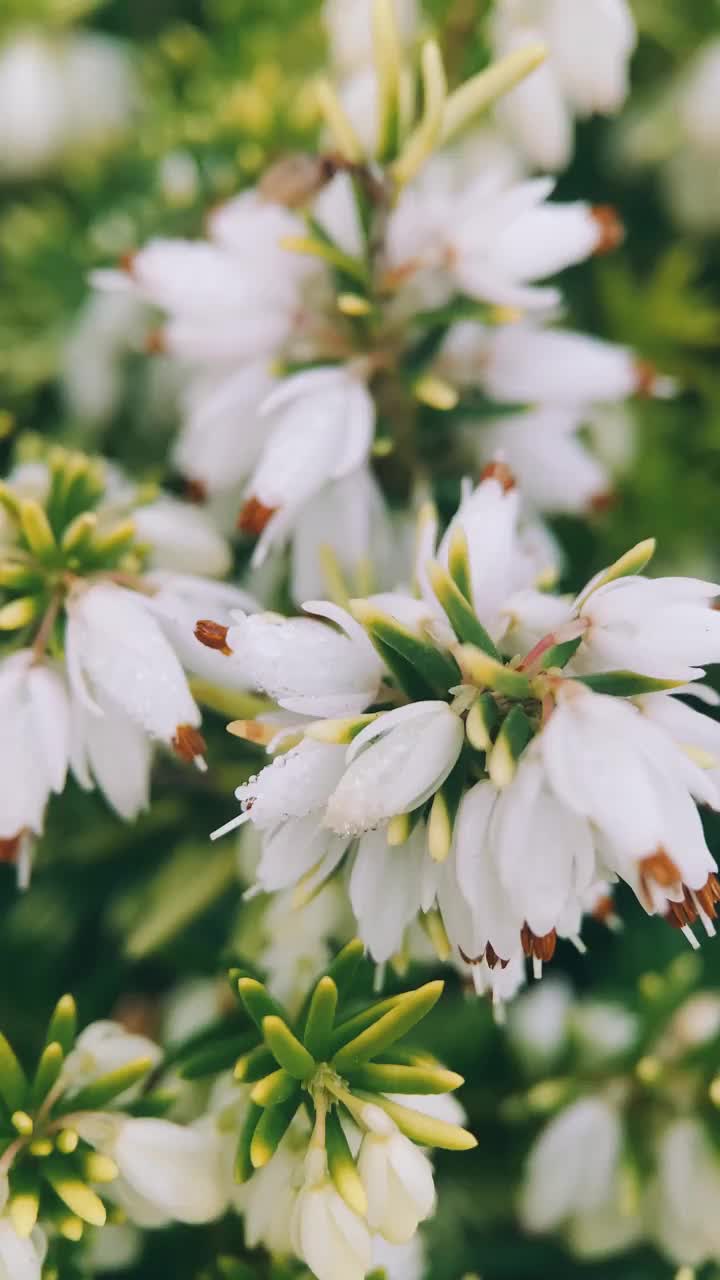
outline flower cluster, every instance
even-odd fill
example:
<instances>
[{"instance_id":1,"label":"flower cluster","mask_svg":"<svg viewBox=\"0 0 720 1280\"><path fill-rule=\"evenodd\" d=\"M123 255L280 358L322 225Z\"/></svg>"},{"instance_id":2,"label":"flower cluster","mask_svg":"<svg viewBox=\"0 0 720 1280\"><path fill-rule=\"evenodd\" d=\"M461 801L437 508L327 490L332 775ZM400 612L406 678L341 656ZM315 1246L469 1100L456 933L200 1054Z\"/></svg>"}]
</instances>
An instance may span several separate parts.
<instances>
[{"instance_id":1,"label":"flower cluster","mask_svg":"<svg viewBox=\"0 0 720 1280\"><path fill-rule=\"evenodd\" d=\"M368 465L372 456L393 457L411 485L422 465L459 472L504 451L536 507L579 510L606 499L611 482L605 466L581 443L578 432L604 405L638 394L667 393L672 386L626 348L554 326L561 293L547 280L565 268L618 245L623 231L611 208L550 201L552 179L519 180L503 155L453 144L458 134L504 92L528 75L518 93L537 85L543 45L502 36L511 53L450 94L437 44L430 39L421 46L422 114L414 110L410 58L403 51L403 32L389 0L378 0L374 7L374 62L357 70L364 41L351 39L344 6L329 15L341 69L352 46L357 69L338 93L325 81L318 91L331 136L326 153L281 159L255 187L209 213L206 240L157 239L128 255L121 270L98 272L95 282L159 308L167 318L150 345L169 354L185 372L184 421L172 459L195 495L212 499L219 512L234 504L239 530L256 541L253 564L293 537L293 595L298 599L321 592L320 547L332 548L341 568L357 583L373 564L392 586L393 572L384 502ZM369 35L368 13L357 5L365 37Z\"/></svg>"},{"instance_id":2,"label":"flower cluster","mask_svg":"<svg viewBox=\"0 0 720 1280\"><path fill-rule=\"evenodd\" d=\"M545 1071L562 1063L567 1073L537 1082L527 1094L508 1101L516 1121L540 1114L545 1122L531 1147L519 1200L519 1215L529 1232L561 1231L573 1252L587 1258L613 1254L648 1239L674 1264L693 1268L720 1258L720 1240L712 1207L720 1182L720 1162L716 1147L717 1109L720 1099L716 1053L720 1023L720 1007L716 995L702 991L687 995L697 975L685 956L663 976L649 973L641 983L641 1006L634 1010L593 1001L573 1001L566 989L549 990L544 1003L556 1030L524 1036L524 1051L541 1049ZM537 1016L530 1008L537 995L522 997L517 1008L528 1031ZM567 1035L573 1025L583 1031L574 1043ZM591 1149L593 1161L582 1158Z\"/></svg>"},{"instance_id":3,"label":"flower cluster","mask_svg":"<svg viewBox=\"0 0 720 1280\"><path fill-rule=\"evenodd\" d=\"M120 816L131 819L147 804L153 742L164 743L183 760L204 765L204 744L199 732L200 712L189 687L186 671L209 675L219 668L193 639L190 626L199 606L212 605L223 610L252 603L244 592L211 580L227 571L231 556L224 540L202 513L174 499L144 492L108 464L57 447L43 459L20 464L0 489L1 516L0 533L0 687L4 766L0 792L0 844L4 861L20 861L21 882L27 883L33 837L41 833L48 797L62 791L69 768L82 787L97 785Z\"/></svg>"},{"instance_id":4,"label":"flower cluster","mask_svg":"<svg viewBox=\"0 0 720 1280\"><path fill-rule=\"evenodd\" d=\"M553 955L558 935L579 941L582 916L607 900L607 881L625 880L647 912L664 916L698 946L691 926L698 920L710 934L720 890L696 805L719 806L716 776L720 727L677 695L714 702L712 691L695 683L720 656L720 615L711 608L719 586L691 579L642 576L654 544L642 543L592 579L574 600L537 589L541 561L535 532L519 519L519 494L506 467L497 464L462 505L437 547L434 516L427 512L417 565L418 595L391 593L349 602L350 613L325 602L309 602L304 619L236 615L229 630L201 620L195 634L239 663L250 683L266 690L289 715L285 727L267 726L273 763L237 790L243 812L218 833L250 821L264 834L256 882L267 892L298 884L309 893L351 855L350 897L361 936L379 962L402 948L405 928L420 914L439 910L451 947L471 964L480 989L489 979L498 995L521 980L523 953L532 957L536 973Z\"/></svg>"},{"instance_id":5,"label":"flower cluster","mask_svg":"<svg viewBox=\"0 0 720 1280\"><path fill-rule=\"evenodd\" d=\"M434 1211L435 1195L431 1163L422 1148L437 1147L461 1152L477 1145L473 1136L456 1122L463 1112L442 1098L464 1082L427 1055L399 1048L397 1043L431 1011L442 991L441 981L364 1006L347 1016L340 1007L347 1003L364 949L358 940L349 943L310 990L298 1017L294 1020L259 981L234 970L230 981L256 1031L235 1064L232 1083L221 1084L215 1098L216 1126L225 1146L237 1185L233 1198L244 1215L250 1244L264 1243L274 1253L294 1252L320 1280L361 1280L378 1262L373 1236L393 1246L409 1246L420 1223ZM197 1078L234 1053L236 1041L224 1039L195 1048L181 1066L186 1076Z\"/></svg>"},{"instance_id":6,"label":"flower cluster","mask_svg":"<svg viewBox=\"0 0 720 1280\"><path fill-rule=\"evenodd\" d=\"M172 1220L198 1224L219 1216L225 1205L220 1145L211 1129L203 1124L184 1127L162 1118L163 1103L146 1091L142 1097L137 1093L162 1056L156 1044L111 1022L93 1023L77 1036L75 1002L67 995L60 1000L49 1023L45 1045L32 1074L27 1075L7 1040L0 1036L0 1094L4 1112L0 1128L0 1275L9 1280L40 1280L44 1259L69 1242L77 1247L97 1229L130 1219L141 1226L160 1226Z\"/></svg>"}]
</instances>

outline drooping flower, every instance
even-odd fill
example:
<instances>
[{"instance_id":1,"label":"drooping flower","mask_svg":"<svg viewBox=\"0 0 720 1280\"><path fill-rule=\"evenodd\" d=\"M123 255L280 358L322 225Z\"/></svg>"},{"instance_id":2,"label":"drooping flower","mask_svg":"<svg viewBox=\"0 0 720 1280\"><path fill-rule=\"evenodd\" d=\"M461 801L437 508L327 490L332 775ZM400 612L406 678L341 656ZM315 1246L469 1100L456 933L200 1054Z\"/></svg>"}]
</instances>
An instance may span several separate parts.
<instances>
[{"instance_id":1,"label":"drooping flower","mask_svg":"<svg viewBox=\"0 0 720 1280\"><path fill-rule=\"evenodd\" d=\"M622 105L628 90L628 63L636 43L636 29L627 0L589 0L580 7L569 0L500 0L493 13L492 33L495 51L503 55L533 39L547 43L548 58L529 78L506 96L498 113L511 130L531 164L547 171L566 168L573 151L573 117L615 113Z\"/></svg>"}]
</instances>

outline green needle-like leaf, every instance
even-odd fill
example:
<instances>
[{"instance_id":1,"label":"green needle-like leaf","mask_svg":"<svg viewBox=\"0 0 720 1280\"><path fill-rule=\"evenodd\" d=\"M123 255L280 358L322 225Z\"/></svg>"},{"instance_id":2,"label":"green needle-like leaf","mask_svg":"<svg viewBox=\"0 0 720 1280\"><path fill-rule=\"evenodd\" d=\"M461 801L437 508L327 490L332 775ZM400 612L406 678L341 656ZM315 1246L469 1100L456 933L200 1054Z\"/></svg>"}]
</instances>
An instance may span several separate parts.
<instances>
[{"instance_id":1,"label":"green needle-like leaf","mask_svg":"<svg viewBox=\"0 0 720 1280\"><path fill-rule=\"evenodd\" d=\"M428 574L432 587L458 638L463 643L473 645L497 661L501 661L501 657L489 634L475 614L471 606L447 571L438 562L431 562L428 566Z\"/></svg>"},{"instance_id":2,"label":"green needle-like leaf","mask_svg":"<svg viewBox=\"0 0 720 1280\"><path fill-rule=\"evenodd\" d=\"M282 1021L287 1023L287 1015L281 1006L277 1003L263 984L252 977L241 977L237 983L237 990L241 1000L249 1016L262 1033L264 1019L269 1016L276 1017Z\"/></svg>"},{"instance_id":3,"label":"green needle-like leaf","mask_svg":"<svg viewBox=\"0 0 720 1280\"><path fill-rule=\"evenodd\" d=\"M252 1089L250 1095L253 1102L261 1107L275 1106L288 1099L297 1088L297 1083L295 1078L281 1067L257 1082Z\"/></svg>"},{"instance_id":4,"label":"green needle-like leaf","mask_svg":"<svg viewBox=\"0 0 720 1280\"><path fill-rule=\"evenodd\" d=\"M152 1069L154 1064L152 1058L142 1058L126 1064L109 1073L103 1075L68 1098L63 1098L60 1108L60 1112L83 1110L96 1110L105 1106L142 1080Z\"/></svg>"},{"instance_id":5,"label":"green needle-like leaf","mask_svg":"<svg viewBox=\"0 0 720 1280\"><path fill-rule=\"evenodd\" d=\"M262 1029L266 1044L282 1067L298 1080L306 1080L316 1069L316 1061L281 1018L271 1015L263 1019Z\"/></svg>"},{"instance_id":6,"label":"green needle-like leaf","mask_svg":"<svg viewBox=\"0 0 720 1280\"><path fill-rule=\"evenodd\" d=\"M300 1104L300 1091L297 1087L292 1096L283 1103L263 1110L250 1144L250 1161L254 1169L262 1168L272 1157L283 1138Z\"/></svg>"},{"instance_id":7,"label":"green needle-like leaf","mask_svg":"<svg viewBox=\"0 0 720 1280\"><path fill-rule=\"evenodd\" d=\"M333 1059L333 1065L341 1073L360 1063L378 1055L404 1035L432 1009L441 995L444 985L442 981L436 980L412 992L406 993L399 998L396 1005L337 1052Z\"/></svg>"},{"instance_id":8,"label":"green needle-like leaf","mask_svg":"<svg viewBox=\"0 0 720 1280\"><path fill-rule=\"evenodd\" d=\"M72 995L66 994L60 998L50 1019L46 1035L46 1044L57 1042L61 1047L63 1052L66 1056L73 1047L77 1032L77 1011L75 1001Z\"/></svg>"},{"instance_id":9,"label":"green needle-like leaf","mask_svg":"<svg viewBox=\"0 0 720 1280\"><path fill-rule=\"evenodd\" d=\"M247 1181L253 1173L253 1166L250 1155L251 1144L258 1124L263 1114L263 1109L255 1104L250 1102L239 1139L234 1162L234 1178L237 1183L241 1184Z\"/></svg>"},{"instance_id":10,"label":"green needle-like leaf","mask_svg":"<svg viewBox=\"0 0 720 1280\"><path fill-rule=\"evenodd\" d=\"M12 1048L4 1035L0 1032L0 1094L5 1102L9 1111L14 1112L22 1108L27 1097L28 1083L24 1072Z\"/></svg>"},{"instance_id":11,"label":"green needle-like leaf","mask_svg":"<svg viewBox=\"0 0 720 1280\"><path fill-rule=\"evenodd\" d=\"M329 1053L332 1032L338 1001L338 988L331 977L325 975L316 985L311 1000L305 1028L304 1039L305 1045L316 1061L323 1061Z\"/></svg>"},{"instance_id":12,"label":"green needle-like leaf","mask_svg":"<svg viewBox=\"0 0 720 1280\"><path fill-rule=\"evenodd\" d=\"M364 1063L347 1071L347 1078L352 1087L381 1092L417 1094L444 1094L460 1087L464 1082L463 1077L454 1072L438 1066L430 1065L409 1066L390 1063Z\"/></svg>"},{"instance_id":13,"label":"green needle-like leaf","mask_svg":"<svg viewBox=\"0 0 720 1280\"><path fill-rule=\"evenodd\" d=\"M380 1094L356 1094L381 1107L395 1122L402 1133L413 1141L421 1145L457 1151L468 1150L477 1146L477 1139L467 1130L459 1126L424 1114L389 1099Z\"/></svg>"},{"instance_id":14,"label":"green needle-like leaf","mask_svg":"<svg viewBox=\"0 0 720 1280\"><path fill-rule=\"evenodd\" d=\"M30 1096L31 1107L36 1108L40 1106L51 1090L60 1076L64 1060L63 1050L58 1042L52 1042L46 1046L40 1057L31 1089Z\"/></svg>"}]
</instances>

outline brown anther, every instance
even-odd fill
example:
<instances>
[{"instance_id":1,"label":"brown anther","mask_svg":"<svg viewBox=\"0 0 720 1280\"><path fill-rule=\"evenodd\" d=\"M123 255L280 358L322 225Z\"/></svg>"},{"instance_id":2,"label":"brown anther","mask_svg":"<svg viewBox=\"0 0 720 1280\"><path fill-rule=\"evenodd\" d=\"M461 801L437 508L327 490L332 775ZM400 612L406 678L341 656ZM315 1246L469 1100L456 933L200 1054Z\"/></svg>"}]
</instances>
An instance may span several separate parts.
<instances>
[{"instance_id":1,"label":"brown anther","mask_svg":"<svg viewBox=\"0 0 720 1280\"><path fill-rule=\"evenodd\" d=\"M594 251L597 256L616 250L622 243L625 236L624 227L614 207L610 205L600 204L592 207L591 214L598 229L598 237Z\"/></svg>"},{"instance_id":2,"label":"brown anther","mask_svg":"<svg viewBox=\"0 0 720 1280\"><path fill-rule=\"evenodd\" d=\"M204 759L206 751L206 743L201 733L191 725L185 724L177 727L176 733L172 741L172 746L175 753L180 759L187 763L193 763L199 759Z\"/></svg>"},{"instance_id":3,"label":"brown anther","mask_svg":"<svg viewBox=\"0 0 720 1280\"><path fill-rule=\"evenodd\" d=\"M135 250L130 250L125 252L120 256L118 264L119 269L128 274L133 275L137 254Z\"/></svg>"},{"instance_id":4,"label":"brown anther","mask_svg":"<svg viewBox=\"0 0 720 1280\"><path fill-rule=\"evenodd\" d=\"M502 490L506 493L511 491L516 488L517 484L514 474L508 465L501 461L497 460L488 464L482 471L480 475L480 481L491 479L495 479L501 486Z\"/></svg>"},{"instance_id":5,"label":"brown anther","mask_svg":"<svg viewBox=\"0 0 720 1280\"><path fill-rule=\"evenodd\" d=\"M521 931L521 943L524 954L528 957L533 957L545 963L551 961L555 953L557 942L557 934L555 929L544 935L535 935L525 922Z\"/></svg>"},{"instance_id":6,"label":"brown anther","mask_svg":"<svg viewBox=\"0 0 720 1280\"><path fill-rule=\"evenodd\" d=\"M187 501L193 504L202 505L206 503L208 498L208 492L206 484L201 480L193 478L186 478L184 488L184 496Z\"/></svg>"},{"instance_id":7,"label":"brown anther","mask_svg":"<svg viewBox=\"0 0 720 1280\"><path fill-rule=\"evenodd\" d=\"M611 895L605 895L598 900L593 908L592 915L594 919L601 923L604 923L615 915L615 903Z\"/></svg>"},{"instance_id":8,"label":"brown anther","mask_svg":"<svg viewBox=\"0 0 720 1280\"><path fill-rule=\"evenodd\" d=\"M652 398L655 392L657 377L657 369L653 362L645 359L637 359L634 366L635 372L635 391L638 396L642 398Z\"/></svg>"},{"instance_id":9,"label":"brown anther","mask_svg":"<svg viewBox=\"0 0 720 1280\"><path fill-rule=\"evenodd\" d=\"M617 506L617 494L611 490L594 495L590 500L589 505L589 511L595 514L600 515L604 514L613 509Z\"/></svg>"},{"instance_id":10,"label":"brown anther","mask_svg":"<svg viewBox=\"0 0 720 1280\"><path fill-rule=\"evenodd\" d=\"M483 954L472 957L465 952L462 947L458 946L459 953L464 962L469 965L474 965L480 963L483 958Z\"/></svg>"},{"instance_id":11,"label":"brown anther","mask_svg":"<svg viewBox=\"0 0 720 1280\"><path fill-rule=\"evenodd\" d=\"M228 627L209 619L200 619L195 626L194 633L197 640L206 647L218 651L227 656L231 654L232 650L227 643Z\"/></svg>"},{"instance_id":12,"label":"brown anther","mask_svg":"<svg viewBox=\"0 0 720 1280\"><path fill-rule=\"evenodd\" d=\"M681 929L696 923L698 916L698 912L689 891L685 888L683 901L679 902L669 902L667 911L664 918L674 928Z\"/></svg>"},{"instance_id":13,"label":"brown anther","mask_svg":"<svg viewBox=\"0 0 720 1280\"><path fill-rule=\"evenodd\" d=\"M266 506L255 497L250 497L242 508L237 518L236 525L238 530L249 535L258 536L262 533L278 508Z\"/></svg>"},{"instance_id":14,"label":"brown anther","mask_svg":"<svg viewBox=\"0 0 720 1280\"><path fill-rule=\"evenodd\" d=\"M14 865L17 861L22 840L22 832L13 837L5 838L0 838L0 863Z\"/></svg>"},{"instance_id":15,"label":"brown anther","mask_svg":"<svg viewBox=\"0 0 720 1280\"><path fill-rule=\"evenodd\" d=\"M307 153L299 152L284 156L270 166L261 178L258 185L260 193L264 198L292 209L298 208L308 203L335 175L342 166L337 157L329 155L317 156Z\"/></svg>"},{"instance_id":16,"label":"brown anther","mask_svg":"<svg viewBox=\"0 0 720 1280\"><path fill-rule=\"evenodd\" d=\"M144 348L147 355L164 355L167 351L167 344L164 330L161 328L156 328L148 332L145 339Z\"/></svg>"},{"instance_id":17,"label":"brown anther","mask_svg":"<svg viewBox=\"0 0 720 1280\"><path fill-rule=\"evenodd\" d=\"M657 885L663 888L669 888L675 885L681 884L681 874L677 866L660 846L655 852L641 859L639 865L640 877L642 881L654 880Z\"/></svg>"},{"instance_id":18,"label":"brown anther","mask_svg":"<svg viewBox=\"0 0 720 1280\"><path fill-rule=\"evenodd\" d=\"M485 950L485 959L488 966L491 970L495 968L499 960L499 958L490 943L487 943Z\"/></svg>"},{"instance_id":19,"label":"brown anther","mask_svg":"<svg viewBox=\"0 0 720 1280\"><path fill-rule=\"evenodd\" d=\"M715 918L717 914L716 904L720 899L720 882L715 874L711 872L704 886L700 889L694 891L694 897L701 908L711 919Z\"/></svg>"}]
</instances>

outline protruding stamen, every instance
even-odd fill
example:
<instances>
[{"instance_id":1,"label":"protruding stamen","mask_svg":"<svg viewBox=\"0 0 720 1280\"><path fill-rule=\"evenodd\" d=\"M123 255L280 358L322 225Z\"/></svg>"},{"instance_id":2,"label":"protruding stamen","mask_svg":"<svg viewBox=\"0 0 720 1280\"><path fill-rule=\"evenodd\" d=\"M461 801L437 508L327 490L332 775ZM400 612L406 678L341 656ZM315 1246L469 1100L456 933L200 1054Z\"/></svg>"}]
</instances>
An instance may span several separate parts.
<instances>
[{"instance_id":1,"label":"protruding stamen","mask_svg":"<svg viewBox=\"0 0 720 1280\"><path fill-rule=\"evenodd\" d=\"M252 536L259 536L266 527L278 508L266 506L255 497L250 497L246 502L239 513L236 524L238 530Z\"/></svg>"},{"instance_id":2,"label":"protruding stamen","mask_svg":"<svg viewBox=\"0 0 720 1280\"><path fill-rule=\"evenodd\" d=\"M520 940L525 955L546 963L550 962L554 955L557 943L557 933L555 929L544 935L535 935L525 922L521 931Z\"/></svg>"},{"instance_id":3,"label":"protruding stamen","mask_svg":"<svg viewBox=\"0 0 720 1280\"><path fill-rule=\"evenodd\" d=\"M700 943L693 933L689 925L686 925L682 927L681 931L690 944L693 950L698 950L700 947Z\"/></svg>"},{"instance_id":4,"label":"protruding stamen","mask_svg":"<svg viewBox=\"0 0 720 1280\"><path fill-rule=\"evenodd\" d=\"M203 772L206 768L206 743L201 733L191 725L185 724L177 727L176 733L171 744L176 755L186 763L192 763Z\"/></svg>"},{"instance_id":5,"label":"protruding stamen","mask_svg":"<svg viewBox=\"0 0 720 1280\"><path fill-rule=\"evenodd\" d=\"M625 236L624 227L616 211L611 205L593 205L591 212L594 221L598 229L598 239L595 246L594 253L599 255L614 251L622 244Z\"/></svg>"},{"instance_id":6,"label":"protruding stamen","mask_svg":"<svg viewBox=\"0 0 720 1280\"><path fill-rule=\"evenodd\" d=\"M208 499L208 492L206 484L202 481L196 478L186 478L184 489L184 496L187 501L195 505L204 505Z\"/></svg>"},{"instance_id":7,"label":"protruding stamen","mask_svg":"<svg viewBox=\"0 0 720 1280\"><path fill-rule=\"evenodd\" d=\"M480 482L489 479L496 479L505 493L509 492L517 487L517 483L514 474L508 465L499 459L488 464L482 471L480 477Z\"/></svg>"},{"instance_id":8,"label":"protruding stamen","mask_svg":"<svg viewBox=\"0 0 720 1280\"><path fill-rule=\"evenodd\" d=\"M250 810L245 810L222 826L213 831L210 835L210 839L214 841L229 833L242 825L250 819Z\"/></svg>"},{"instance_id":9,"label":"protruding stamen","mask_svg":"<svg viewBox=\"0 0 720 1280\"><path fill-rule=\"evenodd\" d=\"M194 633L197 640L202 644L227 656L231 654L232 650L227 643L228 627L209 619L199 619L195 626Z\"/></svg>"}]
</instances>

